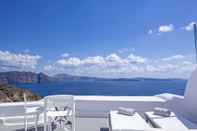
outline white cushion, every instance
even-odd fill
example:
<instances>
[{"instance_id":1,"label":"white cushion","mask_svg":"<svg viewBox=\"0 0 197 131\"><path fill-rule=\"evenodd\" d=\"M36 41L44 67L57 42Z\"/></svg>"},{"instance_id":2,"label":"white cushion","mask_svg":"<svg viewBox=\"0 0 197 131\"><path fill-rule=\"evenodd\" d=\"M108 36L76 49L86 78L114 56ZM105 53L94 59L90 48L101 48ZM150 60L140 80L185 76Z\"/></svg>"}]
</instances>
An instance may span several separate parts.
<instances>
[{"instance_id":1,"label":"white cushion","mask_svg":"<svg viewBox=\"0 0 197 131\"><path fill-rule=\"evenodd\" d=\"M131 108L119 107L118 112L120 114L132 116L135 112L135 110Z\"/></svg>"}]
</instances>

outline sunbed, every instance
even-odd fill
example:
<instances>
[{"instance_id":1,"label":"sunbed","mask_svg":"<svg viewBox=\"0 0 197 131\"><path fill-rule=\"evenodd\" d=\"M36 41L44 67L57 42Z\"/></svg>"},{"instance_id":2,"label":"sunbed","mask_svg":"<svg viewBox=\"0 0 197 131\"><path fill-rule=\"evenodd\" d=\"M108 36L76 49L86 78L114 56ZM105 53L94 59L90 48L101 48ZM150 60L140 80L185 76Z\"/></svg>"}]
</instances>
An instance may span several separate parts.
<instances>
[{"instance_id":1,"label":"sunbed","mask_svg":"<svg viewBox=\"0 0 197 131\"><path fill-rule=\"evenodd\" d=\"M109 115L109 120L110 130L113 131L121 131L119 130L124 131L146 131L153 130L153 128L138 114L140 113L135 112L132 116L120 114L119 115L118 111L111 111Z\"/></svg>"},{"instance_id":2,"label":"sunbed","mask_svg":"<svg viewBox=\"0 0 197 131\"><path fill-rule=\"evenodd\" d=\"M196 125L180 115L176 113L172 112L171 111L171 115L167 117L166 116L156 115L152 111L150 112L146 112L145 114L146 120L152 122L153 126L154 124L156 128L160 128L167 131L176 131L174 130L181 131L187 131L196 129L197 131L197 125Z\"/></svg>"}]
</instances>

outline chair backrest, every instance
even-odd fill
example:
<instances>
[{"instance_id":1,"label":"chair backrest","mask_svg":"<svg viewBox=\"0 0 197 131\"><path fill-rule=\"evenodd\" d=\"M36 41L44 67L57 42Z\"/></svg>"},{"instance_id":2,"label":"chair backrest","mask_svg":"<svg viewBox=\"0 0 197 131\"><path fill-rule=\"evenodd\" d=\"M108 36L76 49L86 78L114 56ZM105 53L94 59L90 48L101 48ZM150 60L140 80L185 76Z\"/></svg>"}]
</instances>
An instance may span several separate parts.
<instances>
[{"instance_id":1,"label":"chair backrest","mask_svg":"<svg viewBox=\"0 0 197 131\"><path fill-rule=\"evenodd\" d=\"M187 83L187 85L185 90L184 99L184 105L186 109L187 112L193 117L197 118L197 69L195 69L191 75Z\"/></svg>"},{"instance_id":2,"label":"chair backrest","mask_svg":"<svg viewBox=\"0 0 197 131\"><path fill-rule=\"evenodd\" d=\"M73 96L71 95L50 95L52 96L48 96L44 98L45 102L45 106L46 110L55 110L56 107L58 110L65 110L66 107L67 109L67 107L71 109L72 111L73 109L74 103Z\"/></svg>"},{"instance_id":3,"label":"chair backrest","mask_svg":"<svg viewBox=\"0 0 197 131\"><path fill-rule=\"evenodd\" d=\"M71 95L52 95L50 96L46 96L44 99L45 106L44 115L44 130L46 131L47 127L47 123L46 125L47 119L47 111L53 111L57 110L55 108L57 107L59 111L62 110L68 110L64 108L69 108L69 111L72 111L72 131L75 131L75 108L74 97Z\"/></svg>"}]
</instances>

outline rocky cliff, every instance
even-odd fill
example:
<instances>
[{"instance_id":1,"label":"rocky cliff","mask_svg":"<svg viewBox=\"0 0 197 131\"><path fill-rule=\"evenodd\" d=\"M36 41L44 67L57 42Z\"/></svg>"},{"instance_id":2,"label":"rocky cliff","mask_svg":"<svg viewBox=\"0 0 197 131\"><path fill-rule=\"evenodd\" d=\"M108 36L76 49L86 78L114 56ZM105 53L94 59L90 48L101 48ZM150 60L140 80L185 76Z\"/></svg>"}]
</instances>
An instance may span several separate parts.
<instances>
[{"instance_id":1,"label":"rocky cliff","mask_svg":"<svg viewBox=\"0 0 197 131\"><path fill-rule=\"evenodd\" d=\"M0 84L0 102L17 102L24 101L23 95L25 92L28 100L29 101L33 101L40 100L41 98L41 97L37 95L32 93L31 91L15 87L15 86L4 84Z\"/></svg>"},{"instance_id":2,"label":"rocky cliff","mask_svg":"<svg viewBox=\"0 0 197 131\"><path fill-rule=\"evenodd\" d=\"M53 78L52 78L48 76L43 73L26 72L13 71L9 71L11 72L1 72L0 75L0 83L3 84L18 83L45 83L53 81Z\"/></svg>"}]
</instances>

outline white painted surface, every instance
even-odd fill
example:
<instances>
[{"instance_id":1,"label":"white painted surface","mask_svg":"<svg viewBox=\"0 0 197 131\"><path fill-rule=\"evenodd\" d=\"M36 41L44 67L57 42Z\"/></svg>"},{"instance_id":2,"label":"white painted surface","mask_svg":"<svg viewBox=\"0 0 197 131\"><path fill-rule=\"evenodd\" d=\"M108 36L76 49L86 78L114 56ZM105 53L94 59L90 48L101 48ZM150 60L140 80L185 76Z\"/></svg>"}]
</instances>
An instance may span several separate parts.
<instances>
[{"instance_id":1,"label":"white painted surface","mask_svg":"<svg viewBox=\"0 0 197 131\"><path fill-rule=\"evenodd\" d=\"M148 123L136 112L135 113L135 114L131 116L119 114L118 111L111 111L110 114L110 119L111 127L112 131L123 131L121 130L125 131L123 130L134 131L138 131L136 130L140 131L145 130L143 131L150 130L152 129Z\"/></svg>"},{"instance_id":2,"label":"white painted surface","mask_svg":"<svg viewBox=\"0 0 197 131\"><path fill-rule=\"evenodd\" d=\"M193 130L197 130L197 125L196 125L193 123L192 123L186 119L185 119L179 115L176 114L172 112L170 116L169 117L165 117L153 114L155 113L153 112L146 112L147 116L160 127L165 130L170 131L187 131L192 129Z\"/></svg>"},{"instance_id":3,"label":"white painted surface","mask_svg":"<svg viewBox=\"0 0 197 131\"><path fill-rule=\"evenodd\" d=\"M159 98L152 96L75 96L75 101L116 101L116 102L120 101L118 102L125 101L123 102L128 101L132 101L135 102L133 101L141 102L139 101L145 102L145 101L149 102L153 101L151 102L164 102L166 101Z\"/></svg>"},{"instance_id":4,"label":"white painted surface","mask_svg":"<svg viewBox=\"0 0 197 131\"><path fill-rule=\"evenodd\" d=\"M100 131L100 128L107 128L109 127L108 122L108 118L77 118L76 121L76 131Z\"/></svg>"},{"instance_id":5,"label":"white painted surface","mask_svg":"<svg viewBox=\"0 0 197 131\"><path fill-rule=\"evenodd\" d=\"M182 96L174 94L166 93L162 93L164 94L154 95L161 98L167 101L169 101L177 98L180 99L184 99L184 96Z\"/></svg>"},{"instance_id":6,"label":"white painted surface","mask_svg":"<svg viewBox=\"0 0 197 131\"><path fill-rule=\"evenodd\" d=\"M108 121L107 117L110 110L115 110L119 108L117 107L130 107L135 109L138 111L147 111L151 110L155 107L165 107L167 102L166 100L159 97L153 96L147 96L149 97L143 96L138 96L132 97L134 96L127 97L123 97L119 96L115 97L109 96L76 96L75 95L74 100L76 104L77 116L77 120L76 131L80 131L84 130L89 131L99 131L101 126L102 127L108 127ZM22 115L24 114L23 105L24 107L23 102L18 102L14 103L4 103L0 104L0 115L5 116L10 116L18 114ZM30 102L27 104L32 105L43 105L43 101L40 101L36 102ZM14 128L9 128L12 129Z\"/></svg>"},{"instance_id":7,"label":"white painted surface","mask_svg":"<svg viewBox=\"0 0 197 131\"><path fill-rule=\"evenodd\" d=\"M133 108L138 111L145 111L153 109L155 107L162 106L162 108L166 101L158 97L152 96L77 96L75 97L76 107L76 112L77 116L82 117L108 117L109 112L112 110L116 110L120 107L124 107Z\"/></svg>"},{"instance_id":8,"label":"white painted surface","mask_svg":"<svg viewBox=\"0 0 197 131\"><path fill-rule=\"evenodd\" d=\"M108 124L108 119L106 118L76 118L76 131L100 131L101 126L102 127L105 128L109 127ZM23 125L17 126L6 126L0 125L0 131L25 131L21 129L25 128L24 127ZM56 131L64 131L60 129L55 129L57 130L53 130ZM43 131L43 127L42 130L37 130L39 131ZM31 130L29 131L33 131L35 130Z\"/></svg>"},{"instance_id":9,"label":"white painted surface","mask_svg":"<svg viewBox=\"0 0 197 131\"><path fill-rule=\"evenodd\" d=\"M76 105L77 117L78 124L76 125L77 131L82 131L78 129L86 129L86 131L98 131L101 129L98 127L106 127L107 124L108 126L108 121L106 124L107 117L110 110L117 109L121 106L124 107L130 107L134 108L138 110L149 110L155 107L162 106L165 102L166 101L158 97L153 96L147 97L131 97L133 96L128 97L124 97L118 96L119 97L103 96L75 96L74 99ZM17 102L13 103L1 103L0 106L0 116L4 117L13 116L23 116L24 114L24 103L22 102ZM41 101L37 101L39 102L28 102L28 105L34 105L32 106L38 105L43 106L45 102ZM21 117L21 122L23 122L23 117Z\"/></svg>"},{"instance_id":10,"label":"white painted surface","mask_svg":"<svg viewBox=\"0 0 197 131\"><path fill-rule=\"evenodd\" d=\"M173 94L166 93L157 95L156 96L161 98L165 100L166 100L165 104L164 106L173 110L174 111L179 113L189 120L193 122L197 123L197 69L193 71L193 72L188 80L185 91L184 96L181 96Z\"/></svg>"},{"instance_id":11,"label":"white painted surface","mask_svg":"<svg viewBox=\"0 0 197 131\"><path fill-rule=\"evenodd\" d=\"M186 89L184 96L184 106L187 111L189 114L189 116L192 116L192 119L195 119L197 123L197 68L192 74L189 80L188 81Z\"/></svg>"},{"instance_id":12,"label":"white painted surface","mask_svg":"<svg viewBox=\"0 0 197 131\"><path fill-rule=\"evenodd\" d=\"M163 104L167 101L158 97L152 96L126 96L127 97L123 96L74 96L74 99L76 107L76 114L77 116L100 117L106 117L110 110L114 110L119 108L120 107L131 107L139 111L148 110L149 110L155 107L165 105ZM4 116L4 115L8 116L17 115L23 115L24 113L24 103L22 102L16 102L12 103L1 103L0 106L0 116ZM28 105L32 105L33 106L37 105L41 106L45 105L43 101L39 101L37 102L28 102Z\"/></svg>"}]
</instances>

